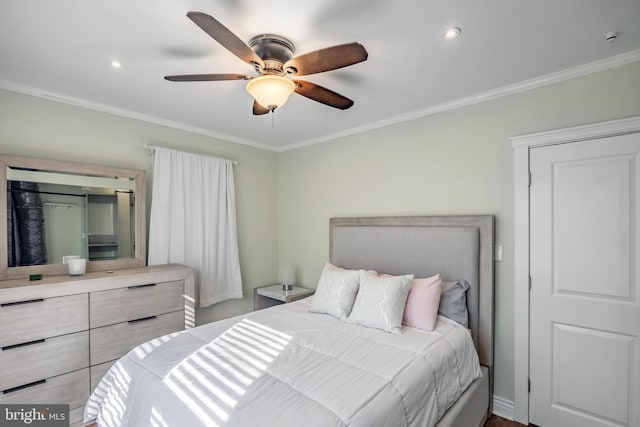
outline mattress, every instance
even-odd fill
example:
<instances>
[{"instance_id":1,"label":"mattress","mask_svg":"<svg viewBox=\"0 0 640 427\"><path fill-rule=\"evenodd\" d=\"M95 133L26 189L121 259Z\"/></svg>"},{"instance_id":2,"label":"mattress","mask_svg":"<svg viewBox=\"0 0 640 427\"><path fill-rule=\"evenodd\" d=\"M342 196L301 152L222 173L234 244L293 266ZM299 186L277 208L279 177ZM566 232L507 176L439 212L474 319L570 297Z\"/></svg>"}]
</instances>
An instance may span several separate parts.
<instances>
[{"instance_id":1,"label":"mattress","mask_svg":"<svg viewBox=\"0 0 640 427\"><path fill-rule=\"evenodd\" d=\"M85 408L85 421L97 420L99 426L277 426L433 426L471 383L482 374L469 329L441 316L433 333L407 327L398 335L342 322L330 316L308 312L311 298L303 300L204 325L155 339L131 350L109 370L89 399Z\"/></svg>"}]
</instances>

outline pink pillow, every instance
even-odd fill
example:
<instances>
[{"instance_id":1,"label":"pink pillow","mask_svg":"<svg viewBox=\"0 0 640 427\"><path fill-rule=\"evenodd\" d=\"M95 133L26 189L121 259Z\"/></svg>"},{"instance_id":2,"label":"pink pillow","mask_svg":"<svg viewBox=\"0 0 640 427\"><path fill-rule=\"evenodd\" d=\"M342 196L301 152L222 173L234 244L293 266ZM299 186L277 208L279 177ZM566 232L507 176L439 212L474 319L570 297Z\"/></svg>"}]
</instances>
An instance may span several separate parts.
<instances>
[{"instance_id":1,"label":"pink pillow","mask_svg":"<svg viewBox=\"0 0 640 427\"><path fill-rule=\"evenodd\" d=\"M436 323L441 293L441 279L439 274L431 277L422 279L414 279L408 295L403 318L403 324L409 326L428 331L433 331L435 327Z\"/></svg>"}]
</instances>

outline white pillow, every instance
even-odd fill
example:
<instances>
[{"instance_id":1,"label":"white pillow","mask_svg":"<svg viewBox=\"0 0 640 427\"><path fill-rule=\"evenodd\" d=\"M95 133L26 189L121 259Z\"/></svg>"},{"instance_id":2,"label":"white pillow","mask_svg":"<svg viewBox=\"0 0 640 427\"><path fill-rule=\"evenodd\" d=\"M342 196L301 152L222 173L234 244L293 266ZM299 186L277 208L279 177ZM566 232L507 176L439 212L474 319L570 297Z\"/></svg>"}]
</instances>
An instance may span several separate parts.
<instances>
[{"instance_id":1,"label":"white pillow","mask_svg":"<svg viewBox=\"0 0 640 427\"><path fill-rule=\"evenodd\" d=\"M368 327L379 329L399 335L402 330L402 320L407 298L414 276L410 275L398 276L379 276L369 273L362 273L359 290L351 313L346 321Z\"/></svg>"},{"instance_id":2,"label":"white pillow","mask_svg":"<svg viewBox=\"0 0 640 427\"><path fill-rule=\"evenodd\" d=\"M358 290L361 273L365 270L347 270L334 266L330 263L326 263L318 283L309 311L311 312L328 314L341 320L345 321L351 312Z\"/></svg>"}]
</instances>

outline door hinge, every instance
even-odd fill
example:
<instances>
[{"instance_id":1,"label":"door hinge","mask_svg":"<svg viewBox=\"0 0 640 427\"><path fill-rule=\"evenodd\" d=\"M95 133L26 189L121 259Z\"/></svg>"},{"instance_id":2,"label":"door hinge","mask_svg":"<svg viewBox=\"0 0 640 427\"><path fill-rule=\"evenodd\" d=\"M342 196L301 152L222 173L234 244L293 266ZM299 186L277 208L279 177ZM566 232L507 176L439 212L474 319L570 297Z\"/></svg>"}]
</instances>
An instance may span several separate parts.
<instances>
[{"instance_id":1,"label":"door hinge","mask_svg":"<svg viewBox=\"0 0 640 427\"><path fill-rule=\"evenodd\" d=\"M531 276L528 277L529 287L529 291L531 291L532 287L532 281Z\"/></svg>"},{"instance_id":2,"label":"door hinge","mask_svg":"<svg viewBox=\"0 0 640 427\"><path fill-rule=\"evenodd\" d=\"M530 394L531 390L531 381L529 377L528 379L528 391Z\"/></svg>"},{"instance_id":3,"label":"door hinge","mask_svg":"<svg viewBox=\"0 0 640 427\"><path fill-rule=\"evenodd\" d=\"M531 172L528 172L528 186L530 187L532 183L532 176Z\"/></svg>"}]
</instances>

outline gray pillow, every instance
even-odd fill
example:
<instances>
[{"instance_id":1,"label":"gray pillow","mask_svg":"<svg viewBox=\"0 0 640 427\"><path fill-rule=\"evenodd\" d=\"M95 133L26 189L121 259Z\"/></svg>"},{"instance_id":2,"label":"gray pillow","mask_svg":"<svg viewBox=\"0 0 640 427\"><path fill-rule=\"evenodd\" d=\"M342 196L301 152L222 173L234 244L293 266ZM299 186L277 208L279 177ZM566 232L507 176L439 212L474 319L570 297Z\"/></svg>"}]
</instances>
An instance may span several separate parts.
<instances>
[{"instance_id":1,"label":"gray pillow","mask_svg":"<svg viewBox=\"0 0 640 427\"><path fill-rule=\"evenodd\" d=\"M440 289L442 289L438 314L445 316L457 322L466 327L468 327L468 314L466 292L469 288L469 284L465 281L443 281Z\"/></svg>"}]
</instances>

